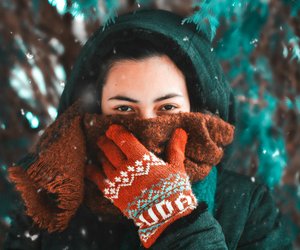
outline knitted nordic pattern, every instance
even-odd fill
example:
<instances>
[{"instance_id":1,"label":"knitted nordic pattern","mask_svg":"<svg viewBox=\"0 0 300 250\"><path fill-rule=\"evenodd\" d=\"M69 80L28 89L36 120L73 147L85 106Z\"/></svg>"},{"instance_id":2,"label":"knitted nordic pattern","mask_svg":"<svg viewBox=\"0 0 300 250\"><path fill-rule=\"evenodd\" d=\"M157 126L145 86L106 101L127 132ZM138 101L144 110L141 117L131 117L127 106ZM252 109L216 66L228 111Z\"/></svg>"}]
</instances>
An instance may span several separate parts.
<instances>
[{"instance_id":1,"label":"knitted nordic pattern","mask_svg":"<svg viewBox=\"0 0 300 250\"><path fill-rule=\"evenodd\" d=\"M187 215L196 208L197 201L194 195L190 192L181 192L173 204L168 200L163 200L155 206L155 207L158 212L154 213L154 208L151 208L140 216L137 225L140 226L139 231L139 235L142 242L146 242L143 244L146 246L152 244L156 240L157 236L154 236L159 234L169 225L177 219ZM145 219L144 214L150 216L150 221ZM161 222L157 214L161 215L163 220Z\"/></svg>"},{"instance_id":2,"label":"knitted nordic pattern","mask_svg":"<svg viewBox=\"0 0 300 250\"><path fill-rule=\"evenodd\" d=\"M135 161L134 165L128 166L127 167L127 171L120 171L119 175L114 178L114 181L107 181L107 184L105 190L104 188L104 193L105 197L113 201L119 198L119 193L120 189L125 188L132 185L134 181L139 181L138 178L142 176L146 176L149 174L150 170L154 171L154 170L150 168L156 166L160 167L166 165L166 163L158 158L153 154L150 151L149 154L147 154L143 155L142 159L138 160Z\"/></svg>"},{"instance_id":3,"label":"knitted nordic pattern","mask_svg":"<svg viewBox=\"0 0 300 250\"><path fill-rule=\"evenodd\" d=\"M148 248L152 245L169 224L182 217L192 212L197 206L197 201L192 191L184 166L185 155L184 154L187 141L187 133L182 129L176 129L172 135L167 148L166 157L167 163L160 159L146 149L130 132L120 125L113 124L107 130L105 136L100 137L98 141L98 146L104 154L102 167L105 177L97 166L88 165L86 169L86 176L92 181L97 184L99 189L103 192L105 197L111 200L115 206L119 208L125 216L134 220L135 224L139 227L139 233L140 239L143 245Z\"/></svg>"},{"instance_id":4,"label":"knitted nordic pattern","mask_svg":"<svg viewBox=\"0 0 300 250\"><path fill-rule=\"evenodd\" d=\"M137 217L140 213L148 209L148 204L155 204L159 203L163 200L178 192L189 191L190 189L190 183L188 178L183 177L179 174L170 174L168 178L161 180L157 183L151 186L150 188L143 190L140 196L136 197L134 201L128 204L128 206L126 210L126 214L131 218Z\"/></svg>"},{"instance_id":5,"label":"knitted nordic pattern","mask_svg":"<svg viewBox=\"0 0 300 250\"><path fill-rule=\"evenodd\" d=\"M150 188L142 190L142 194L140 196L136 197L134 201L130 203L124 213L130 218L134 219L137 226L140 226L139 230L139 234L142 241L147 242L164 224L169 225L174 219L173 217L175 213L178 217L179 216L187 211L192 210L196 208L197 200L191 191L191 187L187 176L182 176L179 174L171 174L168 178L160 180L157 184L152 185Z\"/></svg>"}]
</instances>

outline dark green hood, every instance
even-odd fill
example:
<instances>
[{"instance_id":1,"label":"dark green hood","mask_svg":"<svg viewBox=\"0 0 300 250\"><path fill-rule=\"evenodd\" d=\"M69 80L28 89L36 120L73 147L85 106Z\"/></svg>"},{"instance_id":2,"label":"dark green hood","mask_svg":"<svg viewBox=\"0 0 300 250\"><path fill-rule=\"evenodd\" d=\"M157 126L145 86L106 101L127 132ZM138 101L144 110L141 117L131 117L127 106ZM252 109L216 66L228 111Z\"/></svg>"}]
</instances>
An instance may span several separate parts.
<instances>
[{"instance_id":1,"label":"dark green hood","mask_svg":"<svg viewBox=\"0 0 300 250\"><path fill-rule=\"evenodd\" d=\"M214 52L211 49L211 43L204 33L196 30L196 26L192 24L182 24L183 17L167 11L159 10L141 10L115 18L115 22L105 27L100 27L85 44L77 60L67 83L61 97L58 111L59 115L79 97L83 94L91 92L94 98L88 97L88 99L98 102L100 94L97 94L95 86L97 81L101 58L104 58L107 53L112 50L114 43L120 41L126 32L132 30L140 30L134 34L154 43L160 42L160 40L155 38L155 34L165 37L173 43L168 45L179 47L190 60L192 63L196 73L193 89L192 93L196 98L199 109L205 109L213 113L218 113L223 120L234 123L234 104L232 92Z\"/></svg>"}]
</instances>

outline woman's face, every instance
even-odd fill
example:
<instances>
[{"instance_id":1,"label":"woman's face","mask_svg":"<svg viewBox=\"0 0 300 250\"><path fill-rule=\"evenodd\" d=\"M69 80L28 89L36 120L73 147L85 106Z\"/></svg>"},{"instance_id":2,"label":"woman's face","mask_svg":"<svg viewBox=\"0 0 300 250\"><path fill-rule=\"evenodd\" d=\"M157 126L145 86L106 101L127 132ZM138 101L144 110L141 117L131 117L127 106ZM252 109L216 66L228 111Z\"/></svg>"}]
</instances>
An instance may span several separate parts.
<instances>
[{"instance_id":1,"label":"woman's face","mask_svg":"<svg viewBox=\"0 0 300 250\"><path fill-rule=\"evenodd\" d=\"M106 82L103 87L101 103L102 111L103 115L112 115L116 114L127 115L134 115L144 119L156 117L160 115L177 113L182 112L190 112L190 103L184 76L174 63L166 56L155 56L135 61L133 60L122 60L115 63L108 73Z\"/></svg>"}]
</instances>

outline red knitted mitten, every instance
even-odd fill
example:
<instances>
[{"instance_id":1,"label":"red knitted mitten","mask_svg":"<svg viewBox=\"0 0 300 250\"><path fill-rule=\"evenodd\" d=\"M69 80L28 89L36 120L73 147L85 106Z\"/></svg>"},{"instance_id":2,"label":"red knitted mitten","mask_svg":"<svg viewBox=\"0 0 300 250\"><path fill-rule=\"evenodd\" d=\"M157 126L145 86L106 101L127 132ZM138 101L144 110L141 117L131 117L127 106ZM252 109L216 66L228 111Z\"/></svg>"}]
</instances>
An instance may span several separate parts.
<instances>
[{"instance_id":1,"label":"red knitted mitten","mask_svg":"<svg viewBox=\"0 0 300 250\"><path fill-rule=\"evenodd\" d=\"M191 186L183 164L185 157L185 148L187 140L187 133L182 129L176 129L173 134L169 142L167 149L166 162L158 158L152 153L147 150L130 132L120 125L112 124L106 132L106 136L101 136L98 141L98 145L106 157L103 158L102 166L106 179L102 174L97 167L89 165L86 170L86 176L95 183L97 184L99 189L103 192L105 197L111 200L123 213L127 217L133 219L135 223L139 228L139 235L142 243L146 248L150 247L164 230L172 223L176 220L191 213L197 206L197 201L192 192Z\"/></svg>"}]
</instances>

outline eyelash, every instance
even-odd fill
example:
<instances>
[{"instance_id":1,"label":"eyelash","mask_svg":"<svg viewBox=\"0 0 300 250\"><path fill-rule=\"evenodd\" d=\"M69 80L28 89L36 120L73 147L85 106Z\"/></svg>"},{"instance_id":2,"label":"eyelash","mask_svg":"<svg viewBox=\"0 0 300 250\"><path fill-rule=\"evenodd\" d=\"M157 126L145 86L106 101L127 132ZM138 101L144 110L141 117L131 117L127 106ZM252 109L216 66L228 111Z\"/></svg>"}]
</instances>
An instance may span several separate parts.
<instances>
[{"instance_id":1,"label":"eyelash","mask_svg":"<svg viewBox=\"0 0 300 250\"><path fill-rule=\"evenodd\" d=\"M119 109L124 107L128 107L131 108L131 107L124 105L120 106L119 106L115 108L114 109L114 110L122 112L127 112L129 111L119 110Z\"/></svg>"},{"instance_id":2,"label":"eyelash","mask_svg":"<svg viewBox=\"0 0 300 250\"><path fill-rule=\"evenodd\" d=\"M120 110L120 108L124 108L125 107L133 109L134 108L129 107L131 106L124 105L120 105L122 106L119 106L115 108L114 109L114 110L122 112L129 112L131 111ZM167 106L171 106L172 107L171 109L163 110L162 110L163 112L167 111L171 111L176 109L179 108L171 104L167 104L163 106L163 108Z\"/></svg>"},{"instance_id":3,"label":"eyelash","mask_svg":"<svg viewBox=\"0 0 300 250\"><path fill-rule=\"evenodd\" d=\"M165 110L163 111L168 111L176 109L177 107L171 104L168 104L163 106L163 107L170 106L173 108Z\"/></svg>"}]
</instances>

